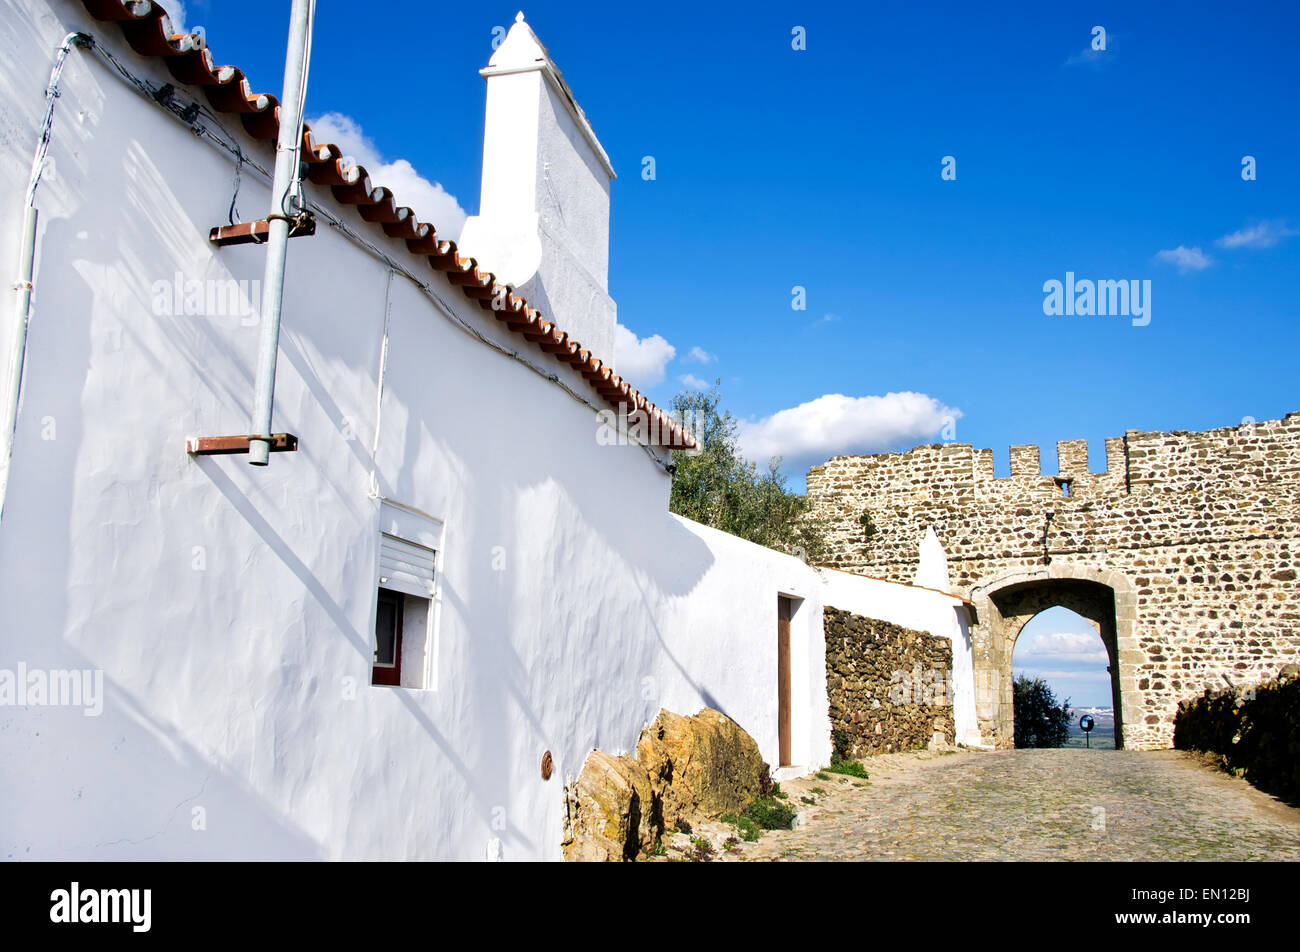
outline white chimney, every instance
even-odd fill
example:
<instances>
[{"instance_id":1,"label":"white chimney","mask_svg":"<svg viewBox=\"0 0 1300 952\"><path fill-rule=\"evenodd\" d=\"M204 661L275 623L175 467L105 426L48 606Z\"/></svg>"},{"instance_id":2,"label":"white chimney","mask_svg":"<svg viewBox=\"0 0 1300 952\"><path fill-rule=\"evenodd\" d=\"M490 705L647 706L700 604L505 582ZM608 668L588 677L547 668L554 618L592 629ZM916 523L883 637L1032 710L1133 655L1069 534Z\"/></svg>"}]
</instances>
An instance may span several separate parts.
<instances>
[{"instance_id":1,"label":"white chimney","mask_svg":"<svg viewBox=\"0 0 1300 952\"><path fill-rule=\"evenodd\" d=\"M616 305L607 293L610 183L616 173L566 82L521 13L482 73L488 83L480 211L466 221L459 244L463 254L472 256L500 280L511 285L547 318L606 363L614 360Z\"/></svg>"}]
</instances>

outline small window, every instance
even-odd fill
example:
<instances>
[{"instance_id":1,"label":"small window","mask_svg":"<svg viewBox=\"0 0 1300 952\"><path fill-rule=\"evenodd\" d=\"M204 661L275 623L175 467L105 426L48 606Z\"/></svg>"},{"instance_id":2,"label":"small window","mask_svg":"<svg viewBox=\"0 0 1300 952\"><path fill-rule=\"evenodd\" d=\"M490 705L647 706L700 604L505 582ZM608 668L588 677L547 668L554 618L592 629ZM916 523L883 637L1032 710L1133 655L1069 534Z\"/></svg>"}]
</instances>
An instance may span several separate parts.
<instances>
[{"instance_id":1,"label":"small window","mask_svg":"<svg viewBox=\"0 0 1300 952\"><path fill-rule=\"evenodd\" d=\"M401 685L402 628L404 609L404 597L401 593L379 589L376 613L374 660L371 684L397 686Z\"/></svg>"},{"instance_id":2,"label":"small window","mask_svg":"<svg viewBox=\"0 0 1300 952\"><path fill-rule=\"evenodd\" d=\"M439 526L425 517L385 501L381 507L377 588L375 605L372 671L372 685L422 689L430 683L431 635L434 619L435 579Z\"/></svg>"}]
</instances>

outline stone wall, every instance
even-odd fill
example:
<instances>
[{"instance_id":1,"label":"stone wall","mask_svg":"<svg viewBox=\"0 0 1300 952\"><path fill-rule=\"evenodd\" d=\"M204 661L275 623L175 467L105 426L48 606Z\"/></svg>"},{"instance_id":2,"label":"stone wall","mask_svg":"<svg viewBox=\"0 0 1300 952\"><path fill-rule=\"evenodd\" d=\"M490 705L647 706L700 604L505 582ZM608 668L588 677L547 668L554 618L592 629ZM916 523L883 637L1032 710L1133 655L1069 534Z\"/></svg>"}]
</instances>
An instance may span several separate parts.
<instances>
[{"instance_id":1,"label":"stone wall","mask_svg":"<svg viewBox=\"0 0 1300 952\"><path fill-rule=\"evenodd\" d=\"M951 690L952 646L947 639L829 607L824 609L827 679L832 735L844 755L858 757L928 746L937 732L950 744L955 738Z\"/></svg>"},{"instance_id":2,"label":"stone wall","mask_svg":"<svg viewBox=\"0 0 1300 952\"><path fill-rule=\"evenodd\" d=\"M833 565L900 582L914 579L918 546L927 526L933 526L947 553L953 590L973 601L977 616L972 634L977 676L977 711L986 741L1010 745L1010 656L1022 625L1044 606L1077 602L1096 626L1110 653L1117 714L1123 717L1123 743L1141 748L1169 747L1178 702L1214 685L1261 681L1300 656L1300 600L1295 561L1300 539L1300 415L1203 432L1129 432L1106 441L1106 469L1091 472L1085 440L1058 443L1059 473L1042 474L1037 446L1011 447L1011 476L995 478L992 451L961 443L924 446L902 453L836 458L809 471L808 490L814 516L829 520ZM865 510L875 531L868 537L860 520Z\"/></svg>"}]
</instances>

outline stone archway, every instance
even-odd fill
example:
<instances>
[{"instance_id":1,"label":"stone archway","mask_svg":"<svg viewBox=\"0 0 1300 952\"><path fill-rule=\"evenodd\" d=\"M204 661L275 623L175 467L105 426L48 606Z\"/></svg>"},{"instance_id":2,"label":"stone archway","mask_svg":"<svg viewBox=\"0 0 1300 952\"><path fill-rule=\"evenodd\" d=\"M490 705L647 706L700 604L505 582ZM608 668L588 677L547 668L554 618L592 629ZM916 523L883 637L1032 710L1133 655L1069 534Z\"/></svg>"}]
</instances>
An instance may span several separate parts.
<instances>
[{"instance_id":1,"label":"stone archway","mask_svg":"<svg viewBox=\"0 0 1300 952\"><path fill-rule=\"evenodd\" d=\"M1012 661L1015 642L1026 623L1045 608L1062 606L1088 619L1096 628L1108 652L1116 721L1116 747L1123 746L1141 720L1138 683L1133 667L1139 658L1135 633L1136 595L1129 579L1117 572L1067 564L1017 571L978 583L970 590L975 615L972 640L976 687L976 713L983 741L1002 749L1014 747Z\"/></svg>"},{"instance_id":2,"label":"stone archway","mask_svg":"<svg viewBox=\"0 0 1300 952\"><path fill-rule=\"evenodd\" d=\"M1107 652L1112 701L1115 717L1114 743L1117 748L1123 746L1123 721L1116 638L1116 622L1113 590L1109 586L1083 579L1062 579L1049 582L1028 582L1003 588L990 597L1002 621L1008 672L1014 669L1014 650L1027 623L1047 608L1063 607L1088 620L1099 636ZM1000 713L1007 709L1001 705L1012 705L1012 685L1009 677L1001 686L1003 694L999 706Z\"/></svg>"}]
</instances>

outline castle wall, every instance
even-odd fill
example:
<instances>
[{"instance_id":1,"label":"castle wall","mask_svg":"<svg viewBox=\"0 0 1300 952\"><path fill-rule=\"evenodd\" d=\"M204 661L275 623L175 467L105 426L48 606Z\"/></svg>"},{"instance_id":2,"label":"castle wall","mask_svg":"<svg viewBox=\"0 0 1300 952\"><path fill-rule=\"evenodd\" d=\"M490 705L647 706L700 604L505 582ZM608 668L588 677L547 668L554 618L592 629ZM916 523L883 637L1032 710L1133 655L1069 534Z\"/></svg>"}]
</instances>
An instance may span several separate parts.
<instances>
[{"instance_id":1,"label":"castle wall","mask_svg":"<svg viewBox=\"0 0 1300 952\"><path fill-rule=\"evenodd\" d=\"M1052 592L1066 574L1114 588L1121 636L1114 648L1124 711L1124 742L1137 747L1170 747L1177 703L1211 685L1259 681L1300 656L1300 599L1295 564L1300 517L1300 413L1285 418L1202 432L1129 432L1106 441L1105 469L1092 472L1085 440L1059 442L1057 474L1042 474L1037 446L1011 447L1011 476L994 477L992 451L965 444L929 445L900 453L836 458L809 471L808 488L814 516L828 520L832 565L902 582L915 576L917 547L928 525L933 526L946 551L954 591L986 606L973 631L978 687L982 676L981 729L1003 747L1009 743L1002 726L1010 714L999 709L1001 671L1009 677L1011 654L1021 625L1003 624L995 593L1006 579ZM868 512L874 532L868 537L859 519Z\"/></svg>"}]
</instances>

